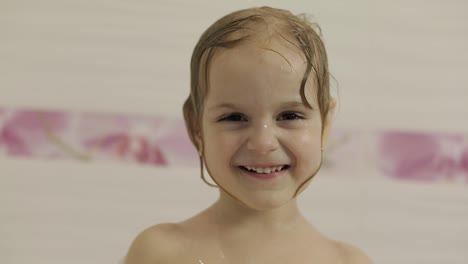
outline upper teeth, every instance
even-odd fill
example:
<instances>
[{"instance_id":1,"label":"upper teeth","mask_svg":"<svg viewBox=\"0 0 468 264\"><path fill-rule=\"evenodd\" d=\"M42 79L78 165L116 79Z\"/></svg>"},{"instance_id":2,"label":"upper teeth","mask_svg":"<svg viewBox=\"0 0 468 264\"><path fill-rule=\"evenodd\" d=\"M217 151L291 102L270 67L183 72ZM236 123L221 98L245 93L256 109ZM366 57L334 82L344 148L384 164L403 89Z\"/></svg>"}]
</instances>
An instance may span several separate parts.
<instances>
[{"instance_id":1,"label":"upper teeth","mask_svg":"<svg viewBox=\"0 0 468 264\"><path fill-rule=\"evenodd\" d=\"M258 173L271 173L273 172L282 170L285 167L283 166L271 167L263 168L259 168L248 166L243 166L247 169L251 171L254 171Z\"/></svg>"}]
</instances>

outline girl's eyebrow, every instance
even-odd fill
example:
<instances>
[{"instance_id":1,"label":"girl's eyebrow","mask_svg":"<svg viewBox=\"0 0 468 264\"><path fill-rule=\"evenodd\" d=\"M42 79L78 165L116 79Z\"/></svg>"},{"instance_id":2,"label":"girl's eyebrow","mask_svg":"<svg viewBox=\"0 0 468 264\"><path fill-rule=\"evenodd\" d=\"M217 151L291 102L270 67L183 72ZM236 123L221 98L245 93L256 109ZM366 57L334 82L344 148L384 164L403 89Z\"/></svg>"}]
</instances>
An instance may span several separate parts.
<instances>
[{"instance_id":1,"label":"girl's eyebrow","mask_svg":"<svg viewBox=\"0 0 468 264\"><path fill-rule=\"evenodd\" d=\"M305 106L304 102L301 100L291 100L293 101L282 102L277 105L281 108L290 108L301 107ZM231 109L235 109L239 108L239 107L232 103L228 103L224 102L224 103L217 104L213 106L208 109L209 110L224 108Z\"/></svg>"},{"instance_id":2,"label":"girl's eyebrow","mask_svg":"<svg viewBox=\"0 0 468 264\"><path fill-rule=\"evenodd\" d=\"M217 104L209 108L208 110L218 109L221 108L225 108L234 109L236 108L234 104L230 103L219 103L221 104Z\"/></svg>"},{"instance_id":3,"label":"girl's eyebrow","mask_svg":"<svg viewBox=\"0 0 468 264\"><path fill-rule=\"evenodd\" d=\"M293 108L298 107L305 106L303 102L301 101L292 101L288 102L285 102L280 104L281 107L284 108Z\"/></svg>"},{"instance_id":4,"label":"girl's eyebrow","mask_svg":"<svg viewBox=\"0 0 468 264\"><path fill-rule=\"evenodd\" d=\"M290 108L303 107L308 108L313 110L317 110L318 109L317 104L317 102L311 102L311 107L307 106L302 99L298 99L300 100L294 100L287 102L281 103L279 104L280 108Z\"/></svg>"}]
</instances>

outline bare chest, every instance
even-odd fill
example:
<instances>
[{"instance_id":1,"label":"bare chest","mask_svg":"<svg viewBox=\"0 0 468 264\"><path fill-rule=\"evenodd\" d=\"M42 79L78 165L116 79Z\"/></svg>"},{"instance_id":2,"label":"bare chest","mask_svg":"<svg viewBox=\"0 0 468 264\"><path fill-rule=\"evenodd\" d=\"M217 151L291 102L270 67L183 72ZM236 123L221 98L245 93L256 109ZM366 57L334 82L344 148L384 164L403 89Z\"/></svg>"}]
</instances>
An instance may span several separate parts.
<instances>
[{"instance_id":1,"label":"bare chest","mask_svg":"<svg viewBox=\"0 0 468 264\"><path fill-rule=\"evenodd\" d=\"M211 241L199 241L199 243L191 243L186 248L188 249L175 258L173 263L190 264L269 264L313 264L317 263L324 264L340 264L338 253L332 248L325 245L297 243L285 241L282 244L281 241L270 241L263 243L256 241L253 243L247 241L243 244L232 245L228 245Z\"/></svg>"}]
</instances>

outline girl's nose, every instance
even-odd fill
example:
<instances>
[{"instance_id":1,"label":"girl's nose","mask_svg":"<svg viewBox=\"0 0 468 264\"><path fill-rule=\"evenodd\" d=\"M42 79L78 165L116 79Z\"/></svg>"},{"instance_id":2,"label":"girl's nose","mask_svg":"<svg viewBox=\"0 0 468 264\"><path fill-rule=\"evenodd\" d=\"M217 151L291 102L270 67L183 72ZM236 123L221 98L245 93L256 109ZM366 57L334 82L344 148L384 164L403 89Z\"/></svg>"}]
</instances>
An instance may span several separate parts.
<instances>
[{"instance_id":1,"label":"girl's nose","mask_svg":"<svg viewBox=\"0 0 468 264\"><path fill-rule=\"evenodd\" d=\"M274 129L271 125L267 124L263 124L252 128L251 132L248 139L247 145L247 149L253 151L264 154L273 151L277 149L279 145Z\"/></svg>"}]
</instances>

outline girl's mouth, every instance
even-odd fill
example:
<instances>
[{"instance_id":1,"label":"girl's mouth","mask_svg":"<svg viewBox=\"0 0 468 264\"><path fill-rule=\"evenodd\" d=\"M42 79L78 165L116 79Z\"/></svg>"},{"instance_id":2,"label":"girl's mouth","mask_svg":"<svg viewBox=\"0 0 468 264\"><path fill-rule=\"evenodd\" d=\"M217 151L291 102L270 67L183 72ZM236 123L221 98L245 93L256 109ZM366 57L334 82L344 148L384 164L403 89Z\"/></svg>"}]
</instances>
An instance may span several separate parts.
<instances>
[{"instance_id":1,"label":"girl's mouth","mask_svg":"<svg viewBox=\"0 0 468 264\"><path fill-rule=\"evenodd\" d=\"M261 166L263 167L247 166L239 166L240 169L245 172L249 175L255 177L255 178L266 179L271 179L289 169L290 165L281 165L277 166L271 166L267 167Z\"/></svg>"}]
</instances>

